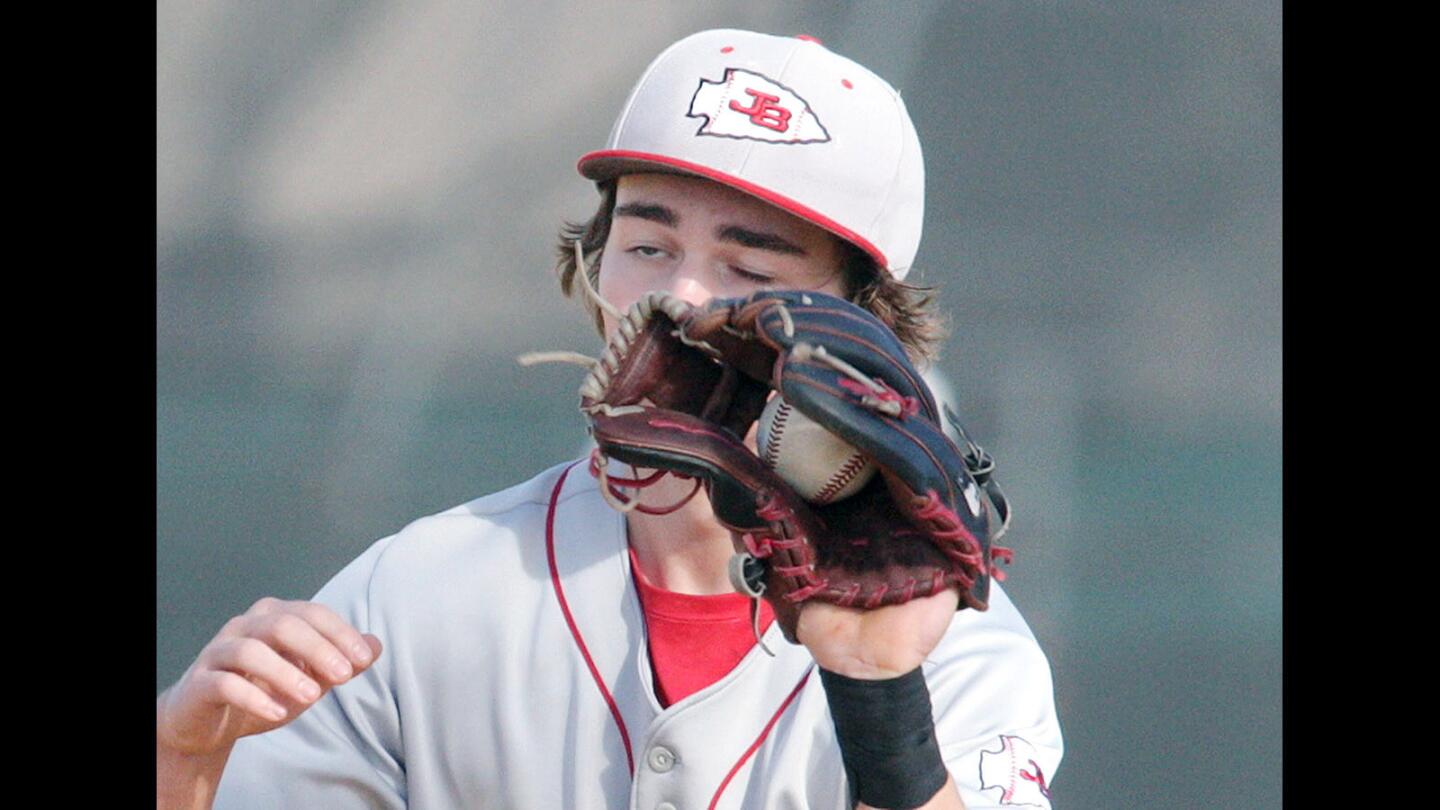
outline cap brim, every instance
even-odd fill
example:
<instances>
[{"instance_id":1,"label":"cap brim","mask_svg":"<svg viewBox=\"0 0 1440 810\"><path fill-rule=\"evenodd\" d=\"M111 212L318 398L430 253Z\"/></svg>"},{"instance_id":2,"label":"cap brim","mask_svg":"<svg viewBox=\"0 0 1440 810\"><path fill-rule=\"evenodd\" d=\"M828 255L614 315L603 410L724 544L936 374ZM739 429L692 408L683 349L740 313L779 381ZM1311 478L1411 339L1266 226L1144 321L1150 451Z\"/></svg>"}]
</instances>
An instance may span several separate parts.
<instances>
[{"instance_id":1,"label":"cap brim","mask_svg":"<svg viewBox=\"0 0 1440 810\"><path fill-rule=\"evenodd\" d=\"M576 166L581 175L598 183L627 174L653 172L676 174L696 177L720 183L756 197L856 245L873 258L883 270L893 272L885 255L871 242L813 209L794 200L734 176L708 167L665 155L625 150L602 150L584 154Z\"/></svg>"}]
</instances>

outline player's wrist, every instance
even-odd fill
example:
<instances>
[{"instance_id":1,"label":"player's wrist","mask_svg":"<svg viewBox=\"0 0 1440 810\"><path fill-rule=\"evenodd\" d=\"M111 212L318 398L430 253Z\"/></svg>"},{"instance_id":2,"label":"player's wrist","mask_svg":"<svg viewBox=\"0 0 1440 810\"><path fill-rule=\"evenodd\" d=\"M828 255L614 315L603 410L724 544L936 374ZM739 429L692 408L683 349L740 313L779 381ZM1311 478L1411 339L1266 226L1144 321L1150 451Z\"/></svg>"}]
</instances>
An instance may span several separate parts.
<instances>
[{"instance_id":1,"label":"player's wrist","mask_svg":"<svg viewBox=\"0 0 1440 810\"><path fill-rule=\"evenodd\" d=\"M862 681L879 681L895 679L904 675L916 668L913 666L899 669L849 654L838 654L825 650L817 650L811 646L810 652L822 672ZM803 630L800 639L803 643L806 639ZM804 628L803 618L800 626Z\"/></svg>"},{"instance_id":2,"label":"player's wrist","mask_svg":"<svg viewBox=\"0 0 1440 810\"><path fill-rule=\"evenodd\" d=\"M900 677L906 673L861 663L856 663L848 666L834 667L825 666L824 669L829 672L856 680L867 681L878 681L889 680Z\"/></svg>"},{"instance_id":3,"label":"player's wrist","mask_svg":"<svg viewBox=\"0 0 1440 810\"><path fill-rule=\"evenodd\" d=\"M166 745L157 738L157 807L175 810L210 807L233 748L233 742L219 750L201 754L187 753Z\"/></svg>"},{"instance_id":4,"label":"player's wrist","mask_svg":"<svg viewBox=\"0 0 1440 810\"><path fill-rule=\"evenodd\" d=\"M193 736L185 733L175 724L174 706L176 685L172 685L159 695L156 702L156 730L157 758L162 759L167 766L176 770L204 771L224 767L236 740L215 736L202 745L187 739Z\"/></svg>"},{"instance_id":5,"label":"player's wrist","mask_svg":"<svg viewBox=\"0 0 1440 810\"><path fill-rule=\"evenodd\" d=\"M935 734L929 692L920 667L894 678L866 679L852 677L820 667L820 673L846 772L856 799L869 806L901 809L919 807L932 798L945 785L948 776Z\"/></svg>"}]
</instances>

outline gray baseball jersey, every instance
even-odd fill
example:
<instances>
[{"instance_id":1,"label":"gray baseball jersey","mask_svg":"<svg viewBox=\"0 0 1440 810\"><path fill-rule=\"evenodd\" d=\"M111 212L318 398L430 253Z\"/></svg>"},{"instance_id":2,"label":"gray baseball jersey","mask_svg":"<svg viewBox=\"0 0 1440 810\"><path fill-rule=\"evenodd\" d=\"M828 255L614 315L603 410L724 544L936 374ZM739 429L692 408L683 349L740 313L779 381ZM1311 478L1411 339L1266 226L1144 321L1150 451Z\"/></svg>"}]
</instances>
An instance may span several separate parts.
<instances>
[{"instance_id":1,"label":"gray baseball jersey","mask_svg":"<svg viewBox=\"0 0 1440 810\"><path fill-rule=\"evenodd\" d=\"M655 698L642 611L631 575L624 518L605 504L583 464L566 463L516 487L423 519L376 543L337 575L316 597L361 630L379 636L386 650L368 672L333 691L288 726L238 742L219 788L216 808L621 808L673 810L683 808L848 808L849 792L820 680L806 648L787 643L773 624L764 639L775 658L756 646L724 679L664 709ZM939 747L968 808L1050 807L1048 784L1063 754L1049 667L1031 632L1001 588L993 586L989 611L960 611L924 668L932 696Z\"/></svg>"}]
</instances>

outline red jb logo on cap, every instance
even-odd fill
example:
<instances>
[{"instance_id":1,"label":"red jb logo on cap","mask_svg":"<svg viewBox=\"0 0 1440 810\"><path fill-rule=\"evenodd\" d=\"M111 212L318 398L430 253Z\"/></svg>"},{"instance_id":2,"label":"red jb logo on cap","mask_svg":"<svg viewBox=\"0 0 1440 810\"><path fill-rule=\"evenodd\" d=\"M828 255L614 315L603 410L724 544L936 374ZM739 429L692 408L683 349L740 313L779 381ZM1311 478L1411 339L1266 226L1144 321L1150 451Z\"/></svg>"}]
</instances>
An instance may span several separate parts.
<instances>
[{"instance_id":1,"label":"red jb logo on cap","mask_svg":"<svg viewBox=\"0 0 1440 810\"><path fill-rule=\"evenodd\" d=\"M783 143L822 143L831 140L828 132L807 102L791 89L758 73L738 68L727 68L723 79L716 81L701 78L686 116L706 119L695 134Z\"/></svg>"}]
</instances>

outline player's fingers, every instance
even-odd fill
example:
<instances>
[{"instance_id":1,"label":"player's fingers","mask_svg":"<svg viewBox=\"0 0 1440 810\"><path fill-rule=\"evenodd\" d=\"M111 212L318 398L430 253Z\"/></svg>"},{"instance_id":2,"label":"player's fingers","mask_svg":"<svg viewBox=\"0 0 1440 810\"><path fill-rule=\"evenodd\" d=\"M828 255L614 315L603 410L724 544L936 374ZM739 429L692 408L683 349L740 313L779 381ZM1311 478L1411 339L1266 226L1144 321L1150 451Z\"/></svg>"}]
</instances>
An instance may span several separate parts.
<instances>
[{"instance_id":1,"label":"player's fingers","mask_svg":"<svg viewBox=\"0 0 1440 810\"><path fill-rule=\"evenodd\" d=\"M252 618L283 611L287 608L289 602L275 597L268 596L258 599L244 614L236 619Z\"/></svg>"},{"instance_id":2,"label":"player's fingers","mask_svg":"<svg viewBox=\"0 0 1440 810\"><path fill-rule=\"evenodd\" d=\"M220 648L239 639L254 638L264 641L298 668L328 686L345 682L374 662L383 649L377 637L359 632L331 609L318 603L282 600L272 597L264 597L253 604L245 613L230 620L212 641L211 647ZM213 650L208 648L201 653L200 661L208 664L214 657ZM228 663L217 666L224 669Z\"/></svg>"},{"instance_id":3,"label":"player's fingers","mask_svg":"<svg viewBox=\"0 0 1440 810\"><path fill-rule=\"evenodd\" d=\"M373 634L365 633L363 637L371 653L370 657L372 662L377 659L383 651L383 646L379 638Z\"/></svg>"},{"instance_id":4,"label":"player's fingers","mask_svg":"<svg viewBox=\"0 0 1440 810\"><path fill-rule=\"evenodd\" d=\"M383 650L383 646L378 637L371 634L363 634L361 643L366 645L369 660L373 663L380 655ZM297 653L287 651L283 653L284 657L304 673L315 676L315 665L304 659ZM365 670L365 666L354 667L354 674L357 675ZM336 681L337 685L341 681Z\"/></svg>"},{"instance_id":5,"label":"player's fingers","mask_svg":"<svg viewBox=\"0 0 1440 810\"><path fill-rule=\"evenodd\" d=\"M373 662L376 653L360 633L331 609L319 603L300 601L287 601L268 596L257 601L246 613L227 624L221 636L263 635L264 628L271 627L281 616L290 615L301 618L330 642L355 671L363 669Z\"/></svg>"},{"instance_id":6,"label":"player's fingers","mask_svg":"<svg viewBox=\"0 0 1440 810\"><path fill-rule=\"evenodd\" d=\"M269 643L276 651L303 664L308 673L328 686L345 682L355 675L356 669L344 652L311 623L316 612L298 609L294 612L275 613L266 618L254 631L254 636ZM365 645L367 654L371 651L359 634L351 630L355 637L355 643Z\"/></svg>"},{"instance_id":7,"label":"player's fingers","mask_svg":"<svg viewBox=\"0 0 1440 810\"><path fill-rule=\"evenodd\" d=\"M362 634L331 609L322 604L310 602L291 603L293 612L304 619L338 650L342 652L344 656L357 672L369 666L374 660L378 653Z\"/></svg>"},{"instance_id":8,"label":"player's fingers","mask_svg":"<svg viewBox=\"0 0 1440 810\"><path fill-rule=\"evenodd\" d=\"M227 672L259 681L269 686L272 692L302 705L307 705L318 699L323 692L323 686L289 661L266 642L253 638L242 638L217 646L207 663L210 670Z\"/></svg>"},{"instance_id":9,"label":"player's fingers","mask_svg":"<svg viewBox=\"0 0 1440 810\"><path fill-rule=\"evenodd\" d=\"M211 702L236 708L264 721L277 722L285 719L288 714L288 710L254 682L234 672L224 671L213 671L208 674L208 683L205 690Z\"/></svg>"}]
</instances>

